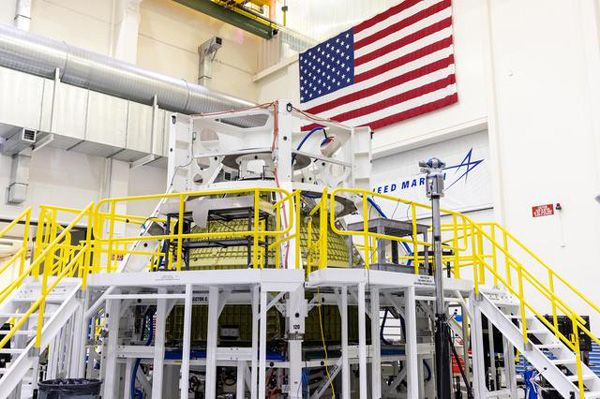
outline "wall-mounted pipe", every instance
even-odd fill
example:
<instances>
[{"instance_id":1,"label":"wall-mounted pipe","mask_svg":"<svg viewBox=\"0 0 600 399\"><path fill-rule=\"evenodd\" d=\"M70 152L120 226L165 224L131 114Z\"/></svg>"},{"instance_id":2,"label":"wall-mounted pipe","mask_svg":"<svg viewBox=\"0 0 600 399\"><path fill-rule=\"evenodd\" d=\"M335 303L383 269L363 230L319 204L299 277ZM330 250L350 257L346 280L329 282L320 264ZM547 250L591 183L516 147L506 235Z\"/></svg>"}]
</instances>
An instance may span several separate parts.
<instances>
[{"instance_id":1,"label":"wall-mounted pipe","mask_svg":"<svg viewBox=\"0 0 600 399\"><path fill-rule=\"evenodd\" d=\"M72 85L137 102L152 105L156 95L157 105L166 110L187 114L218 112L255 106L254 103L210 90L205 87L144 69L131 64L76 47L61 42L6 26L0 24L0 66L47 78L54 79L55 70L59 69L61 83ZM241 126L255 126L263 123L264 117L231 118L230 123Z\"/></svg>"}]
</instances>

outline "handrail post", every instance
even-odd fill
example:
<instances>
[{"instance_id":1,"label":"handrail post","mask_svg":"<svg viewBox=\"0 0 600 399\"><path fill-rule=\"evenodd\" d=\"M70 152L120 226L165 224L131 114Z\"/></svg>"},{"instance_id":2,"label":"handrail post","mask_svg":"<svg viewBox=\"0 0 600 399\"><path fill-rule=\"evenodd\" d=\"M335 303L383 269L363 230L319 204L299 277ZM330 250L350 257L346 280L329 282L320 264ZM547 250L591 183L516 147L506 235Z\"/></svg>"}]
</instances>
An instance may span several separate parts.
<instances>
[{"instance_id":1,"label":"handrail post","mask_svg":"<svg viewBox=\"0 0 600 399\"><path fill-rule=\"evenodd\" d=\"M180 193L179 198L179 211L178 215L177 248L176 271L181 271L182 261L182 244L183 244L182 240L184 220L184 210L185 206L184 199L184 195Z\"/></svg>"},{"instance_id":2,"label":"handrail post","mask_svg":"<svg viewBox=\"0 0 600 399\"><path fill-rule=\"evenodd\" d=\"M503 245L504 252L503 250L506 266L507 280L508 284L512 286L511 270L510 261L508 254L508 240L507 233L506 231L502 229L503 237L503 241L504 247Z\"/></svg>"},{"instance_id":3,"label":"handrail post","mask_svg":"<svg viewBox=\"0 0 600 399\"><path fill-rule=\"evenodd\" d=\"M523 334L524 344L528 344L527 326L526 317L526 313L524 297L524 293L523 278L521 266L517 268L518 278L518 289L520 305L521 318L522 330Z\"/></svg>"},{"instance_id":4,"label":"handrail post","mask_svg":"<svg viewBox=\"0 0 600 399\"><path fill-rule=\"evenodd\" d=\"M25 226L23 237L23 241L22 247L23 245L24 250L21 256L19 270L19 276L23 273L25 265L25 261L27 257L27 249L29 242L29 235L31 215L31 208L29 208L26 213Z\"/></svg>"},{"instance_id":5,"label":"handrail post","mask_svg":"<svg viewBox=\"0 0 600 399\"><path fill-rule=\"evenodd\" d=\"M297 190L295 201L295 221L294 219L295 227L295 266L298 271L300 269L301 259L300 255L301 247L300 245L301 227L300 219L301 215L301 192Z\"/></svg>"},{"instance_id":6,"label":"handrail post","mask_svg":"<svg viewBox=\"0 0 600 399\"><path fill-rule=\"evenodd\" d=\"M369 229L369 214L367 202L367 194L363 193L362 200L363 222L364 246L363 250L365 258L365 269L369 270L370 266L370 252Z\"/></svg>"},{"instance_id":7,"label":"handrail post","mask_svg":"<svg viewBox=\"0 0 600 399\"><path fill-rule=\"evenodd\" d=\"M413 234L412 233L413 243L413 259L415 274L419 275L418 241L417 234L416 212L416 208L415 204L411 202L410 207L411 205L412 230ZM424 251L428 251L430 248L424 247ZM424 266L427 267L428 265Z\"/></svg>"},{"instance_id":8,"label":"handrail post","mask_svg":"<svg viewBox=\"0 0 600 399\"><path fill-rule=\"evenodd\" d=\"M453 249L454 255L454 264L453 273L455 278L459 279L460 277L459 253L458 244L458 234L457 219L456 214L452 213L453 221L453 241L454 251Z\"/></svg>"},{"instance_id":9,"label":"handrail post","mask_svg":"<svg viewBox=\"0 0 600 399\"><path fill-rule=\"evenodd\" d=\"M581 356L579 335L578 328L578 322L576 318L572 312L570 316L572 323L573 335L572 339L574 344L574 349L576 361L576 366L578 379L578 383L579 395L580 399L584 399L584 388L582 374L582 363Z\"/></svg>"},{"instance_id":10,"label":"handrail post","mask_svg":"<svg viewBox=\"0 0 600 399\"><path fill-rule=\"evenodd\" d=\"M479 274L480 260L477 255L476 248L475 231L475 227L472 223L471 228L471 249L473 261L474 285L475 283L475 293L478 294L479 292Z\"/></svg>"},{"instance_id":11,"label":"handrail post","mask_svg":"<svg viewBox=\"0 0 600 399\"><path fill-rule=\"evenodd\" d=\"M92 207L88 212L88 217L86 235L86 243L84 247L85 251L83 258L82 285L82 290L86 291L87 283L87 278L89 273L89 269L91 261L92 241L92 237L93 223L96 218L92 212Z\"/></svg>"},{"instance_id":12,"label":"handrail post","mask_svg":"<svg viewBox=\"0 0 600 399\"><path fill-rule=\"evenodd\" d=\"M109 232L108 248L107 259L107 273L112 273L113 253L113 242L114 234L115 212L116 205L115 201L111 201L110 209ZM115 260L116 263L116 257Z\"/></svg>"},{"instance_id":13,"label":"handrail post","mask_svg":"<svg viewBox=\"0 0 600 399\"><path fill-rule=\"evenodd\" d=\"M494 287L498 286L497 260L496 246L495 233L495 225L491 224L493 225L490 225L491 234L492 248L492 263L494 278L493 277L494 283Z\"/></svg>"},{"instance_id":14,"label":"handrail post","mask_svg":"<svg viewBox=\"0 0 600 399\"><path fill-rule=\"evenodd\" d=\"M280 269L281 267L281 247L283 244L283 242L281 242L275 246L275 265L276 269ZM280 212L282 212L281 204L276 205L275 218L275 222L276 226L275 227L277 231L281 231L281 217ZM278 234L275 237L275 241L279 241L281 236L282 235Z\"/></svg>"},{"instance_id":15,"label":"handrail post","mask_svg":"<svg viewBox=\"0 0 600 399\"><path fill-rule=\"evenodd\" d=\"M312 271L312 217L308 215L307 228L307 255L306 276L309 276Z\"/></svg>"},{"instance_id":16,"label":"handrail post","mask_svg":"<svg viewBox=\"0 0 600 399\"><path fill-rule=\"evenodd\" d=\"M477 229L477 251L480 261L482 262L484 261L484 257L483 238L480 229ZM480 278L481 284L485 284L485 268L481 266L480 271Z\"/></svg>"},{"instance_id":17,"label":"handrail post","mask_svg":"<svg viewBox=\"0 0 600 399\"><path fill-rule=\"evenodd\" d=\"M327 203L327 188L324 188L322 196L321 203L319 218L319 244L320 242L319 251L319 269L327 268L327 260L328 256L327 245L327 236L328 232L327 223L328 210Z\"/></svg>"},{"instance_id":18,"label":"handrail post","mask_svg":"<svg viewBox=\"0 0 600 399\"><path fill-rule=\"evenodd\" d=\"M554 287L553 274L551 270L548 270L549 276L549 287L551 295L551 302L553 318L553 324L556 329L558 329L557 309L555 296L554 291Z\"/></svg>"},{"instance_id":19,"label":"handrail post","mask_svg":"<svg viewBox=\"0 0 600 399\"><path fill-rule=\"evenodd\" d=\"M254 214L253 227L253 268L256 269L258 268L258 242L259 238L258 227L260 213L259 212L259 200L260 194L259 190L255 189L254 192L254 211L253 216ZM288 267L285 264L284 267Z\"/></svg>"}]
</instances>

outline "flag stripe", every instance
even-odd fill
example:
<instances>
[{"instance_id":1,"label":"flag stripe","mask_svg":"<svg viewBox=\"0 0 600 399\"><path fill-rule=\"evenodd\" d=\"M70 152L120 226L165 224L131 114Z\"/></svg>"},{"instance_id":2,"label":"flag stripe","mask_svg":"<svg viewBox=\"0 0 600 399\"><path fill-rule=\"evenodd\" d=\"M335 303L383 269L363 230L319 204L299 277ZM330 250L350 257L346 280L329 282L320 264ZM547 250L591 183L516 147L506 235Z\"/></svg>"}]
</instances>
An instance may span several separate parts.
<instances>
[{"instance_id":1,"label":"flag stripe","mask_svg":"<svg viewBox=\"0 0 600 399\"><path fill-rule=\"evenodd\" d=\"M399 65L390 64L393 68L386 72L382 71L376 75L371 76L366 75L357 82L356 79L371 69L366 69L363 71L362 67L355 69L355 84L324 95L307 102L306 106L311 108L331 101L338 97L347 95L355 91L364 89L370 85L379 83L384 80L400 75L427 64L446 57L453 52L451 45L451 41L447 41L443 44L449 43L447 47L440 45L441 49L436 52L428 53L430 54L423 53L421 58L418 58L412 61L407 61L405 64ZM408 46L379 58L371 63L376 68L401 58L419 49L433 44L446 38L451 38L451 30L447 29L438 32Z\"/></svg>"},{"instance_id":2,"label":"flag stripe","mask_svg":"<svg viewBox=\"0 0 600 399\"><path fill-rule=\"evenodd\" d=\"M353 126L369 126L376 129L458 102L452 28L452 0L398 0L399 4L380 14L302 53L299 62L301 102L308 112L317 116L316 123L301 129L306 130L318 125L318 118L329 119Z\"/></svg>"},{"instance_id":3,"label":"flag stripe","mask_svg":"<svg viewBox=\"0 0 600 399\"><path fill-rule=\"evenodd\" d=\"M409 17L414 14L419 12L443 0L422 0L415 5L400 12L392 16L383 22L374 25L366 29L355 32L355 41L363 39L377 32L381 28L398 22Z\"/></svg>"},{"instance_id":4,"label":"flag stripe","mask_svg":"<svg viewBox=\"0 0 600 399\"><path fill-rule=\"evenodd\" d=\"M452 21L451 17L448 17L441 21L440 21L421 30L378 49L370 53L355 59L355 67L373 60L378 57L395 50L415 41L424 36L431 34L440 30L451 26Z\"/></svg>"},{"instance_id":5,"label":"flag stripe","mask_svg":"<svg viewBox=\"0 0 600 399\"><path fill-rule=\"evenodd\" d=\"M449 8L451 4L450 0L444 0L401 21L385 28L369 36L355 42L355 51L375 42L412 25L445 9Z\"/></svg>"},{"instance_id":6,"label":"flag stripe","mask_svg":"<svg viewBox=\"0 0 600 399\"><path fill-rule=\"evenodd\" d=\"M355 32L356 33L360 32L381 22L391 17L396 14L413 6L420 2L420 0L406 0L401 3L377 15L372 18L361 23L354 28Z\"/></svg>"},{"instance_id":7,"label":"flag stripe","mask_svg":"<svg viewBox=\"0 0 600 399\"><path fill-rule=\"evenodd\" d=\"M373 130L406 120L420 115L429 112L448 106L457 102L458 100L458 93L454 93L439 100L424 104L418 107L392 115L371 123L369 125Z\"/></svg>"},{"instance_id":8,"label":"flag stripe","mask_svg":"<svg viewBox=\"0 0 600 399\"><path fill-rule=\"evenodd\" d=\"M327 118L342 122L357 118L406 101L418 97L424 93L428 92L432 92L436 90L441 89L455 83L455 75L450 75L442 79L408 91L390 98L387 98L378 102L370 104L364 107L346 112Z\"/></svg>"},{"instance_id":9,"label":"flag stripe","mask_svg":"<svg viewBox=\"0 0 600 399\"><path fill-rule=\"evenodd\" d=\"M361 82L372 78L383 73L387 72L406 64L431 54L435 52L448 47L452 45L452 37L447 37L437 42L401 57L393 59L393 60L370 70L356 75L355 78L355 83Z\"/></svg>"},{"instance_id":10,"label":"flag stripe","mask_svg":"<svg viewBox=\"0 0 600 399\"><path fill-rule=\"evenodd\" d=\"M382 91L372 96L366 97L340 106L320 114L321 115L327 117L335 117L335 115L340 114L375 103L382 99L398 96L408 91L422 87L454 74L454 65L451 65L444 68L409 81L405 83Z\"/></svg>"},{"instance_id":11,"label":"flag stripe","mask_svg":"<svg viewBox=\"0 0 600 399\"><path fill-rule=\"evenodd\" d=\"M375 95L380 92L389 89L447 67L455 62L452 54L451 55L443 59L434 62L378 84L359 91L357 91L345 96L339 97L334 100L316 107L310 108L307 112L315 114L321 113L343 105L366 97Z\"/></svg>"}]
</instances>

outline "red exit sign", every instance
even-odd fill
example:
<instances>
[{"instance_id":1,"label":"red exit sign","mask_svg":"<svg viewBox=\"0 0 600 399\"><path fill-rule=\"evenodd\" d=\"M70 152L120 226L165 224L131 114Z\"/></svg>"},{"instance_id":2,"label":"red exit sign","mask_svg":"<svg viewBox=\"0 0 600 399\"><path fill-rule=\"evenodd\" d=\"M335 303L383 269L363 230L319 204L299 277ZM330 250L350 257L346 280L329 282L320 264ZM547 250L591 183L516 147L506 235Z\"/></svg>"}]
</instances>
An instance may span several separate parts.
<instances>
[{"instance_id":1,"label":"red exit sign","mask_svg":"<svg viewBox=\"0 0 600 399\"><path fill-rule=\"evenodd\" d=\"M549 216L554 215L554 205L552 204L544 204L546 205L542 205L534 206L532 208L532 215L534 218L537 217Z\"/></svg>"}]
</instances>

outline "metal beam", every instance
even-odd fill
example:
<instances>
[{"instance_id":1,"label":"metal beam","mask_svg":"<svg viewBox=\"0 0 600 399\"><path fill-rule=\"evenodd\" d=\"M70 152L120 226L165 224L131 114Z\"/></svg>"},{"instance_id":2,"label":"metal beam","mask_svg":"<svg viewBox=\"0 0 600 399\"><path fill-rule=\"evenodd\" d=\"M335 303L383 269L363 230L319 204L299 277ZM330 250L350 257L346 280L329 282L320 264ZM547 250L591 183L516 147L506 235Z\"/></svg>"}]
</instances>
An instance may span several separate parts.
<instances>
[{"instance_id":1,"label":"metal beam","mask_svg":"<svg viewBox=\"0 0 600 399\"><path fill-rule=\"evenodd\" d=\"M244 30L265 39L270 39L277 33L277 29L272 24L265 20L266 23L259 22L256 17L252 18L244 15L215 3L210 0L175 0L176 2L215 18Z\"/></svg>"}]
</instances>

